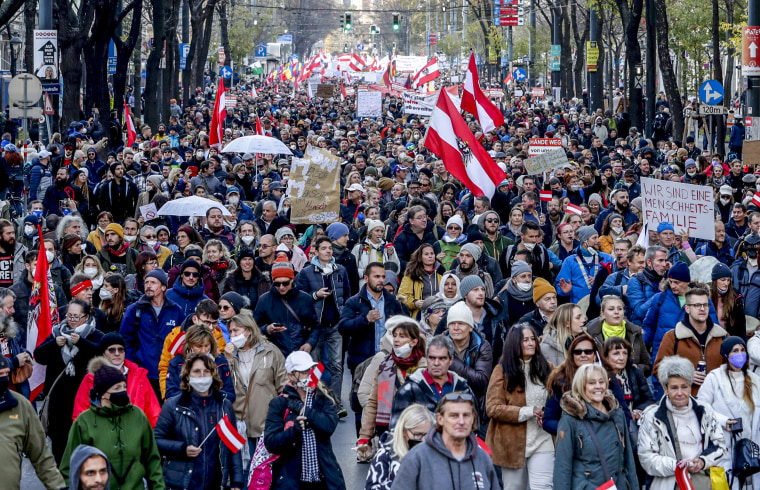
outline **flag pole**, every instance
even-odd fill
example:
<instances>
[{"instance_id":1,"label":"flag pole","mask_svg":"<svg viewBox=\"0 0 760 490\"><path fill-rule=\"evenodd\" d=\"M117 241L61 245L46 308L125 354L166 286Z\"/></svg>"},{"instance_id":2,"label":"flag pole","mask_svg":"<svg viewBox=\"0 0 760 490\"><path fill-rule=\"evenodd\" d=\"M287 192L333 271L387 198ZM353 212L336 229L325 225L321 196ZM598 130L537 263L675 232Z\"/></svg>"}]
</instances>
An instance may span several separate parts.
<instances>
[{"instance_id":1,"label":"flag pole","mask_svg":"<svg viewBox=\"0 0 760 490\"><path fill-rule=\"evenodd\" d=\"M204 444L209 438L216 430L216 427L215 427L211 429L211 430L206 436L200 444L198 449L202 448Z\"/></svg>"}]
</instances>

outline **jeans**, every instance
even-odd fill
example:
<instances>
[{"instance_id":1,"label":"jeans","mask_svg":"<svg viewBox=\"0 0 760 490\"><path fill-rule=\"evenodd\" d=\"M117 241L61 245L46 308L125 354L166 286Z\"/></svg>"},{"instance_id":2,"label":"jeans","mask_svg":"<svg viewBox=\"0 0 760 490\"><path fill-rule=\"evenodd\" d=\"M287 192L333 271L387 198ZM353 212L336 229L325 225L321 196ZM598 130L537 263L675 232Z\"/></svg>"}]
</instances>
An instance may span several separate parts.
<instances>
[{"instance_id":1,"label":"jeans","mask_svg":"<svg viewBox=\"0 0 760 490\"><path fill-rule=\"evenodd\" d=\"M533 490L553 489L553 483L554 452L537 452L526 459L525 467L520 469L514 469L501 467L501 471L504 485L503 490L525 490L529 488Z\"/></svg>"},{"instance_id":2,"label":"jeans","mask_svg":"<svg viewBox=\"0 0 760 490\"><path fill-rule=\"evenodd\" d=\"M321 329L319 341L314 351L314 356L317 361L321 360L326 367L329 374L329 380L325 378L325 382L333 392L340 405L342 406L341 395L343 372L343 368L342 337L337 326L328 327Z\"/></svg>"}]
</instances>

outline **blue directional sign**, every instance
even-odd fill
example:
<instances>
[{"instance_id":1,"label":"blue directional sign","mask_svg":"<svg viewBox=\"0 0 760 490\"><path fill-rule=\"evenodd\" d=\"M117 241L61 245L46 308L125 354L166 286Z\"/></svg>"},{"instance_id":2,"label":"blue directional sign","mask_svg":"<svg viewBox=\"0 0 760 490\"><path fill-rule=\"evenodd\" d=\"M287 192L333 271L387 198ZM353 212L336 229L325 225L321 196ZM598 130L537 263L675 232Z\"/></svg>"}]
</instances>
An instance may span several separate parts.
<instances>
[{"instance_id":1,"label":"blue directional sign","mask_svg":"<svg viewBox=\"0 0 760 490\"><path fill-rule=\"evenodd\" d=\"M109 46L108 54L107 71L108 74L115 74L117 70L117 55L115 43L111 39Z\"/></svg>"},{"instance_id":2,"label":"blue directional sign","mask_svg":"<svg viewBox=\"0 0 760 490\"><path fill-rule=\"evenodd\" d=\"M255 57L266 57L267 55L267 46L265 43L261 43L256 46L255 51Z\"/></svg>"},{"instance_id":3,"label":"blue directional sign","mask_svg":"<svg viewBox=\"0 0 760 490\"><path fill-rule=\"evenodd\" d=\"M523 56L522 60L524 64L529 62L529 60L528 56Z\"/></svg>"},{"instance_id":4,"label":"blue directional sign","mask_svg":"<svg viewBox=\"0 0 760 490\"><path fill-rule=\"evenodd\" d=\"M278 36L277 41L278 43L291 44L292 44L292 35L290 34L285 34Z\"/></svg>"},{"instance_id":5,"label":"blue directional sign","mask_svg":"<svg viewBox=\"0 0 760 490\"><path fill-rule=\"evenodd\" d=\"M190 44L186 43L180 43L180 69L185 71L186 67L186 63L190 48Z\"/></svg>"},{"instance_id":6,"label":"blue directional sign","mask_svg":"<svg viewBox=\"0 0 760 490\"><path fill-rule=\"evenodd\" d=\"M718 104L723 100L724 94L724 90L722 85L720 82L713 80L706 80L700 87L699 92L700 100L707 105L714 105Z\"/></svg>"},{"instance_id":7,"label":"blue directional sign","mask_svg":"<svg viewBox=\"0 0 760 490\"><path fill-rule=\"evenodd\" d=\"M364 50L364 45L360 43L358 44L357 45L357 50L361 51Z\"/></svg>"},{"instance_id":8,"label":"blue directional sign","mask_svg":"<svg viewBox=\"0 0 760 490\"><path fill-rule=\"evenodd\" d=\"M228 66L222 66L220 70L220 75L224 78L231 78L232 74L232 69Z\"/></svg>"},{"instance_id":9,"label":"blue directional sign","mask_svg":"<svg viewBox=\"0 0 760 490\"><path fill-rule=\"evenodd\" d=\"M525 81L527 78L527 74L525 70L521 68L516 68L513 72L513 77L515 81L520 82Z\"/></svg>"}]
</instances>

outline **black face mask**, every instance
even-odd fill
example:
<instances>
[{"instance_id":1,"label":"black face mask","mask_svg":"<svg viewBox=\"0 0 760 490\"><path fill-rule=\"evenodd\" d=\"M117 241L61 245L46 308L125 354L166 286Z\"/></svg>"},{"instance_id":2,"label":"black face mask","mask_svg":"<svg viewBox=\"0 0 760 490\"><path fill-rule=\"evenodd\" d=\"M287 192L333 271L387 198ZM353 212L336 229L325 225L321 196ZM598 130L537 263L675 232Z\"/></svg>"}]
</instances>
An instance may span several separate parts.
<instances>
[{"instance_id":1,"label":"black face mask","mask_svg":"<svg viewBox=\"0 0 760 490\"><path fill-rule=\"evenodd\" d=\"M124 391L116 392L110 394L110 401L113 406L118 407L124 407L130 404L130 399L128 394L126 390Z\"/></svg>"},{"instance_id":2,"label":"black face mask","mask_svg":"<svg viewBox=\"0 0 760 490\"><path fill-rule=\"evenodd\" d=\"M408 445L410 450L417 445L425 441L423 441L412 439L411 438L408 442Z\"/></svg>"}]
</instances>

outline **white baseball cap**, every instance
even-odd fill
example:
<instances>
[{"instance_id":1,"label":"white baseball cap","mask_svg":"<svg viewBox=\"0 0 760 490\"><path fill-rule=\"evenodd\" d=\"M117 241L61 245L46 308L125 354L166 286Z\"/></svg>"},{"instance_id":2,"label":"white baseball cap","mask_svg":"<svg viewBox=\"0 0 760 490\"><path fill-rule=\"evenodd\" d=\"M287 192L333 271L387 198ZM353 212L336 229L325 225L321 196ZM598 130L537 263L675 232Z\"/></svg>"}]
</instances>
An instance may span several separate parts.
<instances>
[{"instance_id":1,"label":"white baseball cap","mask_svg":"<svg viewBox=\"0 0 760 490\"><path fill-rule=\"evenodd\" d=\"M345 190L350 191L360 191L364 194L365 190L360 184L356 183L352 184Z\"/></svg>"},{"instance_id":2,"label":"white baseball cap","mask_svg":"<svg viewBox=\"0 0 760 490\"><path fill-rule=\"evenodd\" d=\"M288 355L285 361L285 368L287 373L296 372L303 372L308 371L316 365L318 364L313 361L310 354L303 351L295 351Z\"/></svg>"}]
</instances>

